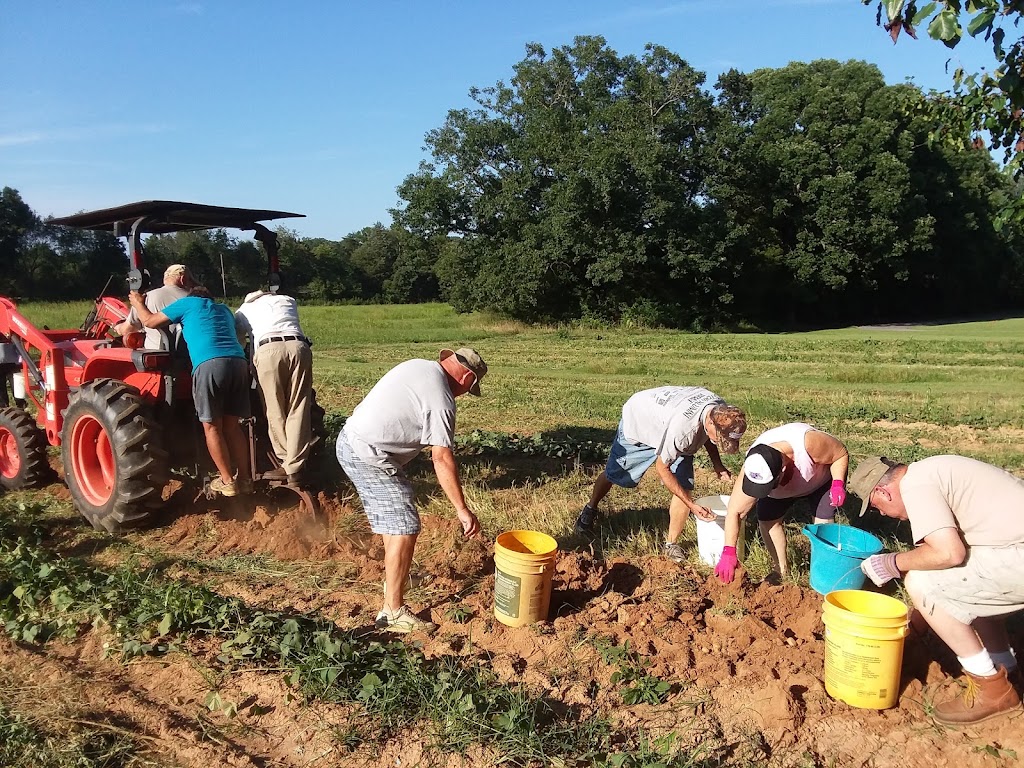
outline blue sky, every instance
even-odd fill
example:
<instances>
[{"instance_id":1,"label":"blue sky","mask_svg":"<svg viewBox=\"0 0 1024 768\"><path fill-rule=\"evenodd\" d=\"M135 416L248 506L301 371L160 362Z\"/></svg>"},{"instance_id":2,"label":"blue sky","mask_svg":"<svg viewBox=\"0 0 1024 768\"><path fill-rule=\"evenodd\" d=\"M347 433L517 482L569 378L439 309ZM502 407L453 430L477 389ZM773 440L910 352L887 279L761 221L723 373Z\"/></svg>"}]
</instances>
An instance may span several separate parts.
<instances>
[{"instance_id":1,"label":"blue sky","mask_svg":"<svg viewBox=\"0 0 1024 768\"><path fill-rule=\"evenodd\" d=\"M854 0L635 0L516 0L512 2L394 2L174 0L57 2L45 0L0 0L0 186L14 186L37 213L58 215L145 199L177 199L224 205L282 209L308 215L288 224L304 235L336 239L377 221L390 222L387 210L397 203L395 187L425 159L424 134L443 123L447 110L470 105L467 90L508 80L530 41L550 48L570 44L575 35L601 34L619 54L641 54L646 42L664 45L707 74L708 85L731 66L746 71L819 58L862 59L877 64L892 84L911 78L922 88L946 88L954 66L976 69L991 62L984 43L968 40L953 52L922 34L919 42L903 38L895 47L874 22L874 9Z\"/></svg>"}]
</instances>

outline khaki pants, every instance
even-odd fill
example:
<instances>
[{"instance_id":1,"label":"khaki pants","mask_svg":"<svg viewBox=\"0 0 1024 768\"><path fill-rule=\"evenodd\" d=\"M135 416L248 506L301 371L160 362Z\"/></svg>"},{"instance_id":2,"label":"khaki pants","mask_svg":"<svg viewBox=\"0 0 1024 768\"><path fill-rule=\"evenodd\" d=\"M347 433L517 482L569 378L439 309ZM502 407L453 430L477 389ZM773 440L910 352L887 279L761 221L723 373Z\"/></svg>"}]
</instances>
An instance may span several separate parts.
<instances>
[{"instance_id":1,"label":"khaki pants","mask_svg":"<svg viewBox=\"0 0 1024 768\"><path fill-rule=\"evenodd\" d=\"M310 347L301 340L271 342L258 347L254 359L254 363L267 416L269 435L274 452L286 472L290 475L298 474L309 456L311 441L312 371L312 355Z\"/></svg>"}]
</instances>

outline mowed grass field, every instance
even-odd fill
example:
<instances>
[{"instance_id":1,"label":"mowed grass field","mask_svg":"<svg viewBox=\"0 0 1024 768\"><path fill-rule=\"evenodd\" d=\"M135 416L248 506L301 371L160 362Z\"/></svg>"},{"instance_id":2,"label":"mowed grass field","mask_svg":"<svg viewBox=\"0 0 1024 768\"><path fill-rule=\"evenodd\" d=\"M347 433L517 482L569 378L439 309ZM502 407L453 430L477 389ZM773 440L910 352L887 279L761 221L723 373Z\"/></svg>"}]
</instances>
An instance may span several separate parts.
<instances>
[{"instance_id":1,"label":"mowed grass field","mask_svg":"<svg viewBox=\"0 0 1024 768\"><path fill-rule=\"evenodd\" d=\"M674 331L571 326L533 327L479 314L458 315L445 305L301 307L301 319L307 334L314 340L315 374L320 402L330 411L349 412L376 380L394 364L412 357L434 357L441 346L473 345L490 367L483 398L460 400L459 428L525 433L580 428L614 430L622 404L634 391L663 384L702 385L747 410L750 434L786 421L807 420L845 440L855 456L879 452L910 460L942 451L957 451L1024 472L1024 407L1024 318L950 325L889 328L855 328L791 334L691 334ZM27 304L22 310L34 322L55 328L78 326L88 309L87 302Z\"/></svg>"},{"instance_id":2,"label":"mowed grass field","mask_svg":"<svg viewBox=\"0 0 1024 768\"><path fill-rule=\"evenodd\" d=\"M441 347L474 346L490 365L482 398L464 397L459 401L458 432L463 435L474 429L533 435L550 432L588 440L611 441L624 401L635 391L663 384L704 385L747 411L749 425L743 451L760 431L788 421L808 421L842 439L854 459L878 453L905 461L945 452L974 456L1024 476L1024 319L920 327L858 328L787 334L692 334L674 331L580 326L534 327L480 314L457 314L444 304L405 306L302 306L302 327L314 341L315 377L319 401L329 412L347 414L385 371L408 357L434 358ZM468 495L490 535L512 527L531 527L568 537L578 508L585 502L599 465L565 460L525 461L521 456L466 457L462 467ZM607 502L608 511L622 511L605 542L612 551L649 551L666 521L667 495L650 472L638 492L613 491ZM78 326L89 307L85 304L29 304L23 310L34 322L56 328ZM698 457L697 493L728 493L731 487L708 472L708 461ZM451 514L427 468L423 473L423 503L432 512ZM740 456L725 456L726 464L736 470Z\"/></svg>"}]
</instances>

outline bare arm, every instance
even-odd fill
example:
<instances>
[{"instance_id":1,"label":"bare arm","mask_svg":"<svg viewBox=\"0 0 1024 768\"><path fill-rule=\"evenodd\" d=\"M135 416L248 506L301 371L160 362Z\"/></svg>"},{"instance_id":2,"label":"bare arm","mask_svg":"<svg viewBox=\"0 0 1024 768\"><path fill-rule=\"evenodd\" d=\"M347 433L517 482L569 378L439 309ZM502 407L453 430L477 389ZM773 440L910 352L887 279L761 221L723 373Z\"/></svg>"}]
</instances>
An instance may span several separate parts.
<instances>
[{"instance_id":1,"label":"bare arm","mask_svg":"<svg viewBox=\"0 0 1024 768\"><path fill-rule=\"evenodd\" d=\"M689 491L680 484L669 467L659 456L655 462L658 474L662 482L672 495L681 500L692 513L702 519L714 519L714 514L694 502Z\"/></svg>"},{"instance_id":2,"label":"bare arm","mask_svg":"<svg viewBox=\"0 0 1024 768\"><path fill-rule=\"evenodd\" d=\"M824 432L815 430L807 433L805 440L805 447L811 459L817 464L829 464L832 479L846 482L849 462L849 454L844 444L834 437Z\"/></svg>"},{"instance_id":3,"label":"bare arm","mask_svg":"<svg viewBox=\"0 0 1024 768\"><path fill-rule=\"evenodd\" d=\"M454 507L461 523L466 537L474 537L480 532L479 522L474 514L466 504L456 462L451 448L444 446L431 446L431 456L437 478L442 489Z\"/></svg>"},{"instance_id":4,"label":"bare arm","mask_svg":"<svg viewBox=\"0 0 1024 768\"><path fill-rule=\"evenodd\" d=\"M968 552L956 527L940 528L926 536L920 545L909 551L898 553L896 557L896 564L901 572L916 570L939 570L957 566L963 563Z\"/></svg>"},{"instance_id":5,"label":"bare arm","mask_svg":"<svg viewBox=\"0 0 1024 768\"><path fill-rule=\"evenodd\" d=\"M705 443L704 447L711 461L715 472L721 480L731 480L732 476L731 472L724 465L721 460L721 456L718 447L713 441L709 439Z\"/></svg>"},{"instance_id":6,"label":"bare arm","mask_svg":"<svg viewBox=\"0 0 1024 768\"><path fill-rule=\"evenodd\" d=\"M740 520L745 518L754 507L756 500L742 491L743 476L741 472L736 478L733 490L727 507L724 534L726 546L737 546L740 527Z\"/></svg>"}]
</instances>

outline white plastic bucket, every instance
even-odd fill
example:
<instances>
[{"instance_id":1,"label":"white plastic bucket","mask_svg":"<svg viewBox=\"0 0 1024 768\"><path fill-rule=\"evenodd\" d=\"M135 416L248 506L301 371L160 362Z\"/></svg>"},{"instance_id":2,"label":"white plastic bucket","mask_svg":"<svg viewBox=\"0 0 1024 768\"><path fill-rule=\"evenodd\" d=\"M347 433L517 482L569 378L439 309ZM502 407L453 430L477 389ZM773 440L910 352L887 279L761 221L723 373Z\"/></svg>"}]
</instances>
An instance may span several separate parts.
<instances>
[{"instance_id":1,"label":"white plastic bucket","mask_svg":"<svg viewBox=\"0 0 1024 768\"><path fill-rule=\"evenodd\" d=\"M714 495L696 499L695 503L711 510L716 516L715 520L708 521L702 520L694 515L697 533L698 552L701 560L710 566L716 566L720 558L722 550L725 544L725 529L726 511L729 499L729 495ZM743 522L741 518L737 548L737 557L742 560L745 556L745 547L743 531Z\"/></svg>"}]
</instances>

